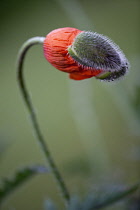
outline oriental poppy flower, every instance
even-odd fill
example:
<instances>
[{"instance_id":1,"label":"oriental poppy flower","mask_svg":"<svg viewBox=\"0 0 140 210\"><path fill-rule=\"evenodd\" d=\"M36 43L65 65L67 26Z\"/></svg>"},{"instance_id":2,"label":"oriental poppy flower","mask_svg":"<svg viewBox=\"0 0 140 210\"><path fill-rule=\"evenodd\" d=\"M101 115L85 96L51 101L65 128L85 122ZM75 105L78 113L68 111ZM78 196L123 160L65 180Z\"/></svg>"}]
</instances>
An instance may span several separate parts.
<instances>
[{"instance_id":1,"label":"oriental poppy flower","mask_svg":"<svg viewBox=\"0 0 140 210\"><path fill-rule=\"evenodd\" d=\"M64 72L69 73L69 78L76 80L82 80L88 78L95 77L98 79L106 81L111 81L119 78L125 74L127 70L129 65L128 61L123 53L117 45L112 42L109 38L100 34L94 32L84 31L74 28L67 27L65 28L61 28L54 30L47 35L44 41L44 54L46 59L56 68Z\"/></svg>"}]
</instances>

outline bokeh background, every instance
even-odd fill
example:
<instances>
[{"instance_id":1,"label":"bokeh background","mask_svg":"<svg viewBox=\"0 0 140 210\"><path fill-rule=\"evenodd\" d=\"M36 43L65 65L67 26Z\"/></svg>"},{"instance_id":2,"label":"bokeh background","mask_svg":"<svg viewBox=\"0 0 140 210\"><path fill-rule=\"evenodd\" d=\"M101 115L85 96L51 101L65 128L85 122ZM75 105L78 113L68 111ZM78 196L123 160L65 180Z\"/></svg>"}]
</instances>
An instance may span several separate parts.
<instances>
[{"instance_id":1,"label":"bokeh background","mask_svg":"<svg viewBox=\"0 0 140 210\"><path fill-rule=\"evenodd\" d=\"M27 39L37 36L45 36L52 30L57 28L70 26L78 28L82 30L91 30L108 36L118 44L125 53L131 65L130 73L123 80L111 84L100 82L93 78L81 81L73 81L68 79L68 75L59 71L54 68L44 59L42 45L32 47L28 53L25 63L25 75L27 84L31 94L42 130L58 166L64 178L71 193L78 194L82 197L90 191L102 186L106 186L110 187L135 184L140 176L140 75L139 71L140 61L139 38L140 0L117 0L113 1L109 0L39 0L0 0L0 6L0 100L0 178L12 176L16 170L28 165L41 164L47 165L43 155L32 133L28 114L21 97L17 83L16 76L16 59L19 48ZM60 209L63 209L63 205L54 182L50 174L38 175L29 181L12 194L2 206L2 210L25 209L43 209L43 204L46 199L50 198L58 204ZM106 209L126 209L122 203L117 206L111 207Z\"/></svg>"}]
</instances>

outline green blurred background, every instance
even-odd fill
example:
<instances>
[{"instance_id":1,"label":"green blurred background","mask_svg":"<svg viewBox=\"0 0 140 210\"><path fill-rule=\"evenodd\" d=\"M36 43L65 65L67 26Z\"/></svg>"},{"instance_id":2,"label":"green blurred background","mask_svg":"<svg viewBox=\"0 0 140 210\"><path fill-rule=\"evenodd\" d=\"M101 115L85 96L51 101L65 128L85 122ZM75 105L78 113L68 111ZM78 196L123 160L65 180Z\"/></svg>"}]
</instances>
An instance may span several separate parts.
<instances>
[{"instance_id":1,"label":"green blurred background","mask_svg":"<svg viewBox=\"0 0 140 210\"><path fill-rule=\"evenodd\" d=\"M111 84L100 82L93 78L81 81L73 81L68 79L68 75L59 71L54 68L44 59L42 45L32 47L28 53L25 63L25 71L26 81L31 94L42 130L58 166L64 178L71 193L82 195L101 186L108 186L132 184L138 181L140 174L139 166L140 161L140 79L139 66L140 62L139 39L139 18L140 0L105 0L107 1L99 0L29 0L1 0L0 5L0 74L0 96L1 100L0 105L0 178L10 176L19 168L37 163L40 164L46 164L44 157L32 133L29 118L17 85L15 64L18 51L20 47L27 39L37 36L46 36L51 30L62 27L74 27L84 30L91 30L108 36L117 43L125 53L131 65L130 73L122 80ZM43 209L43 203L46 199L50 198L56 202L61 206L61 200L54 182L50 174L46 175L38 175L29 181L10 196L4 204L2 210L25 209ZM120 205L119 209L124 209L124 205ZM118 209L118 207L111 207L107 209Z\"/></svg>"}]
</instances>

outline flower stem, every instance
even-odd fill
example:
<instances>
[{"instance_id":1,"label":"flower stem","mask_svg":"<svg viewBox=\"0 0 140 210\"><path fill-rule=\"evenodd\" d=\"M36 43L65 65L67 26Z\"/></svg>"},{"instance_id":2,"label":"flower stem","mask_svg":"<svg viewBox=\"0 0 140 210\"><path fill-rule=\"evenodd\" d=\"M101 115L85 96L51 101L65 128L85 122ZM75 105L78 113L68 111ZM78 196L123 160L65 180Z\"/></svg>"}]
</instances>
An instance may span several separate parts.
<instances>
[{"instance_id":1,"label":"flower stem","mask_svg":"<svg viewBox=\"0 0 140 210\"><path fill-rule=\"evenodd\" d=\"M23 66L24 60L26 53L30 47L36 44L42 44L45 38L43 37L35 37L26 41L21 48L19 52L17 63L17 70L18 82L23 98L28 109L31 120L32 125L38 141L40 144L42 151L43 151L48 162L53 175L60 189L61 194L65 201L65 202L67 206L70 198L70 197L69 193L67 189L63 179L60 174L55 164L47 145L45 141L39 126L35 111L35 110L32 103L31 98L27 89L26 86L23 74Z\"/></svg>"}]
</instances>

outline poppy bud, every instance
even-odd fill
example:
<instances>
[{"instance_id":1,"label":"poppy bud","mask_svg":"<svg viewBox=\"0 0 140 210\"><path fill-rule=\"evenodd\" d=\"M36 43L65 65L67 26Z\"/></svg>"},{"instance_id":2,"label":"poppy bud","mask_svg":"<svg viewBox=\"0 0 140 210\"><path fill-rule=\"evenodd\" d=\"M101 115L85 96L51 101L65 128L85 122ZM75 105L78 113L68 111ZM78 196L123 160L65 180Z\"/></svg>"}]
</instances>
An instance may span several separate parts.
<instances>
[{"instance_id":1,"label":"poppy bud","mask_svg":"<svg viewBox=\"0 0 140 210\"><path fill-rule=\"evenodd\" d=\"M111 81L117 79L125 74L128 68L128 62L125 56L118 46L115 44L108 38L104 36L97 33L86 31L81 31L77 29L68 27L66 28L62 28L54 30L47 35L44 41L44 54L46 58L53 66L62 71L69 73L70 79L80 80L88 78L95 76L98 79L106 81Z\"/></svg>"}]
</instances>

